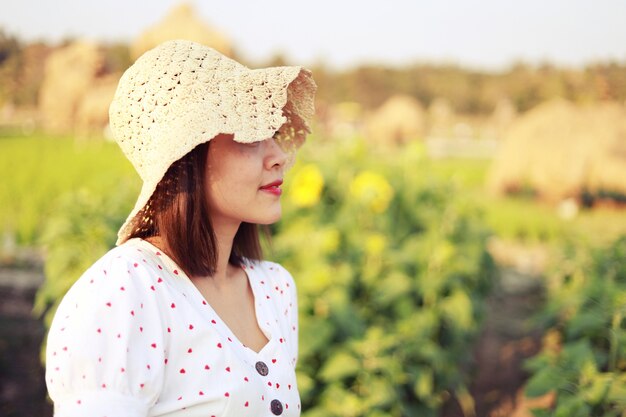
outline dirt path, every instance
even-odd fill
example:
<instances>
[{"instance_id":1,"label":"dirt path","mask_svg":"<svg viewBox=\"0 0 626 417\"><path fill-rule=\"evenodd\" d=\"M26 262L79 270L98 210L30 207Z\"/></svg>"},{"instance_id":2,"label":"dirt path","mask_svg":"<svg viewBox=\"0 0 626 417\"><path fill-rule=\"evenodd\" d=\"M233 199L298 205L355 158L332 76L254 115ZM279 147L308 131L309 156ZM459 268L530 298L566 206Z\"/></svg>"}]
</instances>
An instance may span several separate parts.
<instances>
[{"instance_id":1,"label":"dirt path","mask_svg":"<svg viewBox=\"0 0 626 417\"><path fill-rule=\"evenodd\" d=\"M39 352L44 333L43 326L39 320L33 318L31 311L36 290L43 280L43 274L41 270L8 269L0 269L0 415L4 417L33 416L47 417L52 416L52 407L46 400L46 390L44 380L44 371L39 360Z\"/></svg>"},{"instance_id":2,"label":"dirt path","mask_svg":"<svg viewBox=\"0 0 626 417\"><path fill-rule=\"evenodd\" d=\"M531 329L529 320L541 305L541 286L537 279L517 273L513 270L503 270L499 282L489 300L486 325L481 338L474 350L478 364L477 373L471 388L476 400L476 408L477 416L494 417L506 417L515 415L526 415L521 402L521 390L529 375L522 369L524 360L536 354L540 347L541 331Z\"/></svg>"},{"instance_id":3,"label":"dirt path","mask_svg":"<svg viewBox=\"0 0 626 417\"><path fill-rule=\"evenodd\" d=\"M475 400L476 417L523 417L530 416L526 410L522 395L523 386L528 377L522 366L525 359L537 353L540 347L541 332L530 328L529 319L541 305L541 286L538 278L519 273L512 269L502 268L493 292L487 302L485 325L477 343L473 348L475 363L475 370L469 390ZM451 401L442 412L442 417L465 417L456 403Z\"/></svg>"}]
</instances>

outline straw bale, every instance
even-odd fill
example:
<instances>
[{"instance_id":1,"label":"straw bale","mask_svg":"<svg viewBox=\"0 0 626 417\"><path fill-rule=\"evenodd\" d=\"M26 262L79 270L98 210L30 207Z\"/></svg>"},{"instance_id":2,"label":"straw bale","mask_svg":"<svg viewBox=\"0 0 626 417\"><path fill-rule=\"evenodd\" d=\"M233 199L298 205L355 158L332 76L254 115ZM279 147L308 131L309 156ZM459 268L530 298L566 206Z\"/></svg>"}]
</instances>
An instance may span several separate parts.
<instances>
[{"instance_id":1,"label":"straw bale","mask_svg":"<svg viewBox=\"0 0 626 417\"><path fill-rule=\"evenodd\" d=\"M93 136L101 137L109 122L108 113L109 106L112 100L119 80L120 74L111 74L100 79L90 88L85 93L78 106L77 111L75 125L77 136L80 138L85 138Z\"/></svg>"},{"instance_id":2,"label":"straw bale","mask_svg":"<svg viewBox=\"0 0 626 417\"><path fill-rule=\"evenodd\" d=\"M580 197L585 190L592 193L608 192L626 195L626 111L623 106L613 103L606 103L580 107L561 99L557 99L542 104L523 115L513 123L505 135L501 148L489 172L487 184L489 190L499 194L513 190L530 189L546 200L555 201L570 197Z\"/></svg>"},{"instance_id":3,"label":"straw bale","mask_svg":"<svg viewBox=\"0 0 626 417\"><path fill-rule=\"evenodd\" d=\"M368 136L373 142L389 146L405 144L411 140L422 138L424 133L424 111L422 106L417 100L410 96L404 95L394 95L385 102L373 113L366 119L366 131Z\"/></svg>"},{"instance_id":4,"label":"straw bale","mask_svg":"<svg viewBox=\"0 0 626 417\"><path fill-rule=\"evenodd\" d=\"M184 39L194 41L212 47L227 56L232 56L232 48L231 43L225 35L213 29L203 21L197 17L195 11L191 5L183 3L172 9L170 13L161 21L141 34L130 47L131 57L135 60L142 54L148 50L167 40L178 39Z\"/></svg>"},{"instance_id":5,"label":"straw bale","mask_svg":"<svg viewBox=\"0 0 626 417\"><path fill-rule=\"evenodd\" d=\"M428 108L427 115L428 135L432 136L449 137L454 136L452 132L455 121L455 113L450 103L446 98L438 97L431 102Z\"/></svg>"},{"instance_id":6,"label":"straw bale","mask_svg":"<svg viewBox=\"0 0 626 417\"><path fill-rule=\"evenodd\" d=\"M517 117L517 109L510 99L503 98L498 101L492 113L487 122L494 130L495 135L497 138L501 138Z\"/></svg>"},{"instance_id":7,"label":"straw bale","mask_svg":"<svg viewBox=\"0 0 626 417\"><path fill-rule=\"evenodd\" d=\"M92 86L94 81L103 70L104 66L104 56L99 47L94 43L82 41L78 41L58 49L50 54L45 64L44 77L39 96L39 109L44 129L54 133L65 133L73 130L76 111L78 106L87 90Z\"/></svg>"},{"instance_id":8,"label":"straw bale","mask_svg":"<svg viewBox=\"0 0 626 417\"><path fill-rule=\"evenodd\" d=\"M361 127L362 118L363 111L362 107L359 103L351 101L345 101L343 102L335 103L329 106L328 107L326 116L324 120L325 127L329 136L339 138L351 137L357 134ZM315 117L320 120L319 114ZM318 113L317 108L320 106L316 106L316 111Z\"/></svg>"}]
</instances>

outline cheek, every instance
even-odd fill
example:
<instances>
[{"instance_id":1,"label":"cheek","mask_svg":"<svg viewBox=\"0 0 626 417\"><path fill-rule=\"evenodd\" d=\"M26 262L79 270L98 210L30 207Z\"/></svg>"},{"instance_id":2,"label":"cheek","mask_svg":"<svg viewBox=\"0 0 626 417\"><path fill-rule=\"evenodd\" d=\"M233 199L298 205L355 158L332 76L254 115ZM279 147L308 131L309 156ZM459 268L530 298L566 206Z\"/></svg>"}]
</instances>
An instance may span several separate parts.
<instances>
[{"instance_id":1,"label":"cheek","mask_svg":"<svg viewBox=\"0 0 626 417\"><path fill-rule=\"evenodd\" d=\"M255 196L262 181L263 167L263 160L260 153L261 148L250 148L226 142L222 143L217 142L215 149L210 149L207 164L207 182L208 198L214 208L233 208L242 204L249 204Z\"/></svg>"},{"instance_id":2,"label":"cheek","mask_svg":"<svg viewBox=\"0 0 626 417\"><path fill-rule=\"evenodd\" d=\"M257 192L260 185L261 177L259 168L254 166L256 162L248 158L243 158L236 161L222 161L219 167L215 166L208 176L208 187L210 195L224 202L229 202L233 203L246 198Z\"/></svg>"}]
</instances>

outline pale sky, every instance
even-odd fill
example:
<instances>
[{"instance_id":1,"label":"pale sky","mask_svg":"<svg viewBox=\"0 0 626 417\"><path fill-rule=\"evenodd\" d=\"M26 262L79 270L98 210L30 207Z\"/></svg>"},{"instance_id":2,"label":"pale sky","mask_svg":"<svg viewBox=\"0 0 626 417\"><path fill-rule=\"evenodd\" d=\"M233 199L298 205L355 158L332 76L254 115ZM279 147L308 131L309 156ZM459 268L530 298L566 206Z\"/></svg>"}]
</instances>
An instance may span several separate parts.
<instances>
[{"instance_id":1,"label":"pale sky","mask_svg":"<svg viewBox=\"0 0 626 417\"><path fill-rule=\"evenodd\" d=\"M296 0L197 0L192 2L201 18L230 38L239 52L248 60L262 62L278 52L283 53L291 63L305 65L323 61L336 68L345 68L364 63L382 63L393 65L420 62L453 63L480 69L500 70L519 60L533 64L548 62L563 66L581 66L592 62L613 60L626 63L626 0L378 0L318 0L307 2ZM144 30L162 19L179 0L0 0L0 28L26 41L40 39L55 42L70 36L106 41L130 41Z\"/></svg>"}]
</instances>

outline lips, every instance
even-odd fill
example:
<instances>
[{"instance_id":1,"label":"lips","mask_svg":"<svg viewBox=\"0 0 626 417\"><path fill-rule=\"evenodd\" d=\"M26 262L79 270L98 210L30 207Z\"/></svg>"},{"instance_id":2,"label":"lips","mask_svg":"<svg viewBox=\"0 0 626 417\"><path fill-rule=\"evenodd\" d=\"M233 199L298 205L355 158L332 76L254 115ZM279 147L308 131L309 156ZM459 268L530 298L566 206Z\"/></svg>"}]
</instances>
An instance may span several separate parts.
<instances>
[{"instance_id":1,"label":"lips","mask_svg":"<svg viewBox=\"0 0 626 417\"><path fill-rule=\"evenodd\" d=\"M282 191L280 187L284 181L280 180L276 180L276 181L270 183L262 186L260 190L270 193L274 195L281 195Z\"/></svg>"}]
</instances>

